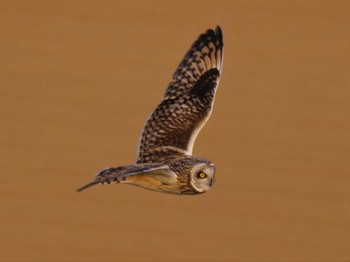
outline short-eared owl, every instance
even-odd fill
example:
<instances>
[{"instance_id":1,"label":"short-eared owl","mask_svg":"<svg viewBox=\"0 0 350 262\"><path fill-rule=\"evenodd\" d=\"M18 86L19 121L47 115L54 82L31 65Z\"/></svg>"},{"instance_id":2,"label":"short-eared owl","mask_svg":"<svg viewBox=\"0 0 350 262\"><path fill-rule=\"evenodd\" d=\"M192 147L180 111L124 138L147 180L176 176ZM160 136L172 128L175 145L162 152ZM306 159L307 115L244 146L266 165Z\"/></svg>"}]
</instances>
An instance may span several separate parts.
<instances>
[{"instance_id":1,"label":"short-eared owl","mask_svg":"<svg viewBox=\"0 0 350 262\"><path fill-rule=\"evenodd\" d=\"M199 132L209 118L212 111L217 87L219 82L223 61L223 36L219 25L215 30L209 29L195 41L181 62L173 75L173 79L167 88L162 101L149 118L143 130L138 148L138 155L136 164L105 169L98 173L94 181L79 189L81 191L95 184L103 184L118 183L129 184L160 192L178 194L195 194L207 192L214 185L215 165L208 160L191 156L195 140Z\"/></svg>"}]
</instances>

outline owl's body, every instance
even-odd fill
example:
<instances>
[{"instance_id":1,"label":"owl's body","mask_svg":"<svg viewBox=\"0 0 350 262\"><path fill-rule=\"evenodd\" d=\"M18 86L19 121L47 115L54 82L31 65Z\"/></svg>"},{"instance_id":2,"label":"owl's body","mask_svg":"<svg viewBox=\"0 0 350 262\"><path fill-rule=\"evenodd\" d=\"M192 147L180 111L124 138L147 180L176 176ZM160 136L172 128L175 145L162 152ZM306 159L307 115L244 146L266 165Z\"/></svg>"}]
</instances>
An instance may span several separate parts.
<instances>
[{"instance_id":1,"label":"owl's body","mask_svg":"<svg viewBox=\"0 0 350 262\"><path fill-rule=\"evenodd\" d=\"M214 184L215 165L206 159L192 157L192 151L195 140L199 132L209 118L212 111L217 87L220 77L223 59L223 39L221 30L218 26L215 31L209 29L197 39L189 50L173 75L173 80L166 90L163 100L151 115L143 130L138 148L138 156L136 164L114 168L107 168L96 175L95 181L79 189L79 191L96 184L122 183L134 185L160 192L178 194L195 194L207 192Z\"/></svg>"}]
</instances>

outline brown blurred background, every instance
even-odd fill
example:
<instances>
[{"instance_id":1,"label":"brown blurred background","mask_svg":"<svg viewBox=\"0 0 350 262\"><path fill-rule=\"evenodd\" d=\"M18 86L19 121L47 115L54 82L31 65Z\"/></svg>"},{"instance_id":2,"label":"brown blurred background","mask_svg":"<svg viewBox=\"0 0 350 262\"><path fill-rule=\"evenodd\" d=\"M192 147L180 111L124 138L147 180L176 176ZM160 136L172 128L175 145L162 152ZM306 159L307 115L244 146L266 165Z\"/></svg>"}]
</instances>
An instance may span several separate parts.
<instances>
[{"instance_id":1,"label":"brown blurred background","mask_svg":"<svg viewBox=\"0 0 350 262\"><path fill-rule=\"evenodd\" d=\"M0 261L233 261L350 261L350 164L349 1L252 1L78 1L0 1L0 29L1 145L0 149L2 176L0 188ZM213 160L217 166L216 187L207 194L194 196L179 196L156 193L124 185L98 186L82 193L76 193L75 189L90 181L100 168L133 163L138 137L148 115L159 102L175 68L189 47L199 34L218 24L224 29L225 57L223 72L212 117L199 136L193 154Z\"/></svg>"}]
</instances>

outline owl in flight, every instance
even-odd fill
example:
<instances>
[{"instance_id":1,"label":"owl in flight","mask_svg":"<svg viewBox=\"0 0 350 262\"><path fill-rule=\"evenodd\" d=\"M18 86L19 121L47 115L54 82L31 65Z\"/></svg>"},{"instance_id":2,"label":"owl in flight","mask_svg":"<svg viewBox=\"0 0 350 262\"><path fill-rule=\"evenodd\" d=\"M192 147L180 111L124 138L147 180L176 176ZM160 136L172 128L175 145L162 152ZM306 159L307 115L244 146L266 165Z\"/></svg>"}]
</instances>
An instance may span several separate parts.
<instances>
[{"instance_id":1,"label":"owl in flight","mask_svg":"<svg viewBox=\"0 0 350 262\"><path fill-rule=\"evenodd\" d=\"M223 37L221 29L218 25L215 30L210 29L201 34L188 51L173 75L173 79L168 86L161 102L149 118L142 132L138 148L136 164L104 169L97 174L94 181L77 190L81 191L96 184L106 184L117 183L134 185L151 190L166 193L191 195L207 192L215 183L215 165L209 160L192 156L193 145L199 132L209 118L213 109L214 100L221 73L223 61Z\"/></svg>"}]
</instances>

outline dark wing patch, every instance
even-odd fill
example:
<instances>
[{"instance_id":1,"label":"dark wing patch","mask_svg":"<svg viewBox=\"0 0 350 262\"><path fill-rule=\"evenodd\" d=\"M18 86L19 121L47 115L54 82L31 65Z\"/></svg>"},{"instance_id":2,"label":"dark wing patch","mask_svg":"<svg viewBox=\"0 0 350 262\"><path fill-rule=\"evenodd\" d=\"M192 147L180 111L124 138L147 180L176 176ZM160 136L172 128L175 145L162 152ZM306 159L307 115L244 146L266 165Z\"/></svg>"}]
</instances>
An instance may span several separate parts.
<instances>
[{"instance_id":1,"label":"dark wing patch","mask_svg":"<svg viewBox=\"0 0 350 262\"><path fill-rule=\"evenodd\" d=\"M173 82L171 82L166 90L164 97L175 94L178 91L182 91L185 89L191 89L204 74L211 69L216 68L221 74L223 58L223 38L221 29L218 25L214 32L211 28L205 33L200 35L196 41L192 45L189 51L188 51L176 70L173 75Z\"/></svg>"},{"instance_id":2,"label":"dark wing patch","mask_svg":"<svg viewBox=\"0 0 350 262\"><path fill-rule=\"evenodd\" d=\"M138 163L153 162L152 154L156 151L166 155L165 151L170 152L176 152L179 154L192 154L192 150L194 142L200 130L204 125L211 113L222 66L223 58L223 41L221 29L218 26L214 32L211 28L197 38L179 65L173 76L173 80L167 88L163 100L154 111L147 122L142 133L138 151ZM165 150L156 150L162 148Z\"/></svg>"},{"instance_id":3,"label":"dark wing patch","mask_svg":"<svg viewBox=\"0 0 350 262\"><path fill-rule=\"evenodd\" d=\"M217 81L220 75L220 74L217 68L213 68L203 74L201 77L190 90L190 94L199 96L200 97L213 96L212 92L214 91L217 84Z\"/></svg>"}]
</instances>

